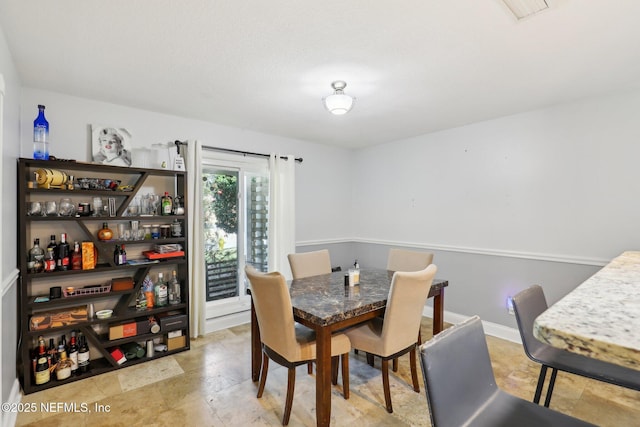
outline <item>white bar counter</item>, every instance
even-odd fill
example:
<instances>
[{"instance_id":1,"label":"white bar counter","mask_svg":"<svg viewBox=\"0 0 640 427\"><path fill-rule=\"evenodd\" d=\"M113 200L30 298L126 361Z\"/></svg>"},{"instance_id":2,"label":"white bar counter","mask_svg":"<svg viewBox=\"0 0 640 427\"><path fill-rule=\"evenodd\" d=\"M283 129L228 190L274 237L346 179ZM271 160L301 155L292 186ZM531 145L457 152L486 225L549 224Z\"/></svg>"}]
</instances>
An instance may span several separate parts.
<instances>
[{"instance_id":1,"label":"white bar counter","mask_svg":"<svg viewBox=\"0 0 640 427\"><path fill-rule=\"evenodd\" d=\"M540 315L534 322L534 337L552 346L597 359L630 368L640 370L640 251L627 251L616 258Z\"/></svg>"}]
</instances>

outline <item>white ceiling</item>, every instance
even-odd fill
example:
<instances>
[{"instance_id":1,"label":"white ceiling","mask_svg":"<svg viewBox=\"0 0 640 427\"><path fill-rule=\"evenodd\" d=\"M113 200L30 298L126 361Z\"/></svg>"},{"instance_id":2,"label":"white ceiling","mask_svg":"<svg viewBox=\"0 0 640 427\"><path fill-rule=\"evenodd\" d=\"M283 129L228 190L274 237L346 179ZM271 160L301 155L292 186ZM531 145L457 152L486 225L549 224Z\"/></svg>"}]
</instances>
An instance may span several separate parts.
<instances>
[{"instance_id":1,"label":"white ceiling","mask_svg":"<svg viewBox=\"0 0 640 427\"><path fill-rule=\"evenodd\" d=\"M547 0L551 8L531 18L517 22L501 0L352 0L348 1L270 0L58 0L54 1L1 0L0 22L24 85L129 106L327 144L354 148L372 145L596 95L640 88L640 0ZM322 107L321 98L331 93L330 82L340 79L347 82L346 92L358 98L354 109L345 116L332 116Z\"/></svg>"}]
</instances>

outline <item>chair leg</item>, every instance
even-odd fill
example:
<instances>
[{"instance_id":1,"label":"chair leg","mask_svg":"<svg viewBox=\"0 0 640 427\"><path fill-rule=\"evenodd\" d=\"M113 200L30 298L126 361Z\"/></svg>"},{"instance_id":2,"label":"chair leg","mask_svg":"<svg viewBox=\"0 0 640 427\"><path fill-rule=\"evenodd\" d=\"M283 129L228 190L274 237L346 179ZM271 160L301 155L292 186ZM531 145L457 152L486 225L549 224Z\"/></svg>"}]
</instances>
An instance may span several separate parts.
<instances>
[{"instance_id":1,"label":"chair leg","mask_svg":"<svg viewBox=\"0 0 640 427\"><path fill-rule=\"evenodd\" d=\"M552 372L549 385L548 387L546 396L544 406L548 408L550 403L551 398L557 374L557 369L553 368L552 367Z\"/></svg>"},{"instance_id":2,"label":"chair leg","mask_svg":"<svg viewBox=\"0 0 640 427\"><path fill-rule=\"evenodd\" d=\"M372 368L374 365L374 358L372 354L368 353L366 355L367 362Z\"/></svg>"},{"instance_id":3,"label":"chair leg","mask_svg":"<svg viewBox=\"0 0 640 427\"><path fill-rule=\"evenodd\" d=\"M341 354L342 369L343 389L343 393L345 400L350 398L349 391L349 355L350 354L346 353L342 355Z\"/></svg>"},{"instance_id":4,"label":"chair leg","mask_svg":"<svg viewBox=\"0 0 640 427\"><path fill-rule=\"evenodd\" d=\"M313 361L312 363L311 361L307 363L307 371L309 375L313 374Z\"/></svg>"},{"instance_id":5,"label":"chair leg","mask_svg":"<svg viewBox=\"0 0 640 427\"><path fill-rule=\"evenodd\" d=\"M332 385L337 385L338 369L339 356L332 356L331 361L331 379Z\"/></svg>"},{"instance_id":6,"label":"chair leg","mask_svg":"<svg viewBox=\"0 0 640 427\"><path fill-rule=\"evenodd\" d=\"M546 376L547 366L545 365L541 365L540 374L539 372L539 377L533 401L534 403L539 404L540 399L542 390Z\"/></svg>"},{"instance_id":7,"label":"chair leg","mask_svg":"<svg viewBox=\"0 0 640 427\"><path fill-rule=\"evenodd\" d=\"M266 353L263 352L263 357L259 386L257 395L257 399L262 397L266 381L267 374L268 370L269 359Z\"/></svg>"},{"instance_id":8,"label":"chair leg","mask_svg":"<svg viewBox=\"0 0 640 427\"><path fill-rule=\"evenodd\" d=\"M389 379L389 364L388 360L383 358L382 361L382 376L384 393L385 399L386 409L388 413L392 413L393 411L391 400L390 392Z\"/></svg>"},{"instance_id":9,"label":"chair leg","mask_svg":"<svg viewBox=\"0 0 640 427\"><path fill-rule=\"evenodd\" d=\"M293 398L295 386L295 367L289 367L288 370L288 377L287 392L284 412L283 421L283 425L287 425L289 421Z\"/></svg>"},{"instance_id":10,"label":"chair leg","mask_svg":"<svg viewBox=\"0 0 640 427\"><path fill-rule=\"evenodd\" d=\"M392 368L393 372L397 372L398 370L398 358L394 358L396 359L393 359Z\"/></svg>"},{"instance_id":11,"label":"chair leg","mask_svg":"<svg viewBox=\"0 0 640 427\"><path fill-rule=\"evenodd\" d=\"M415 348L410 351L410 367L413 385L414 391L419 393L420 391L418 379L417 375L416 360L416 350Z\"/></svg>"}]
</instances>

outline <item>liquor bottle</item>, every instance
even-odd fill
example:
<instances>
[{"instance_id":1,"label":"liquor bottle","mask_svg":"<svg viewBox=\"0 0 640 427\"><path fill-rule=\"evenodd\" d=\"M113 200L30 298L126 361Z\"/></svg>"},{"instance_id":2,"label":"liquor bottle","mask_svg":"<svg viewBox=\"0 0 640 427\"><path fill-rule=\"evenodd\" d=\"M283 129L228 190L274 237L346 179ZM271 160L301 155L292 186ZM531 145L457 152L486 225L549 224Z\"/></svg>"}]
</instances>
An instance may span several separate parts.
<instances>
[{"instance_id":1,"label":"liquor bottle","mask_svg":"<svg viewBox=\"0 0 640 427\"><path fill-rule=\"evenodd\" d=\"M56 262L55 253L53 248L48 247L45 256L44 260L45 272L54 272L56 269Z\"/></svg>"},{"instance_id":2,"label":"liquor bottle","mask_svg":"<svg viewBox=\"0 0 640 427\"><path fill-rule=\"evenodd\" d=\"M69 377L71 373L70 367L72 362L68 359L66 350L64 345L61 342L58 347L58 351L59 361L56 368L56 376L58 380L63 380Z\"/></svg>"},{"instance_id":3,"label":"liquor bottle","mask_svg":"<svg viewBox=\"0 0 640 427\"><path fill-rule=\"evenodd\" d=\"M112 239L113 235L113 231L108 227L108 223L104 221L102 228L98 231L97 236L99 240L103 241L107 241Z\"/></svg>"},{"instance_id":4,"label":"liquor bottle","mask_svg":"<svg viewBox=\"0 0 640 427\"><path fill-rule=\"evenodd\" d=\"M76 339L76 335L75 331L71 331L71 335L69 347L69 352L68 356L71 361L71 375L75 374L78 368L78 348Z\"/></svg>"},{"instance_id":5,"label":"liquor bottle","mask_svg":"<svg viewBox=\"0 0 640 427\"><path fill-rule=\"evenodd\" d=\"M163 277L163 273L159 272L158 275L158 279L154 287L155 301L154 303L156 307L165 307L168 303L168 292L167 285L164 281Z\"/></svg>"},{"instance_id":6,"label":"liquor bottle","mask_svg":"<svg viewBox=\"0 0 640 427\"><path fill-rule=\"evenodd\" d=\"M155 295L154 294L154 286L152 281L150 277L147 275L144 280L142 285L144 292L146 300L146 308L153 308L154 306Z\"/></svg>"},{"instance_id":7,"label":"liquor bottle","mask_svg":"<svg viewBox=\"0 0 640 427\"><path fill-rule=\"evenodd\" d=\"M115 249L113 253L113 260L115 265L120 265L121 263L120 245L115 245Z\"/></svg>"},{"instance_id":8,"label":"liquor bottle","mask_svg":"<svg viewBox=\"0 0 640 427\"><path fill-rule=\"evenodd\" d=\"M54 339L50 338L49 342L49 346L47 350L47 354L50 361L50 367L54 366L57 364L58 360L58 356L57 347L55 346Z\"/></svg>"},{"instance_id":9,"label":"liquor bottle","mask_svg":"<svg viewBox=\"0 0 640 427\"><path fill-rule=\"evenodd\" d=\"M41 248L39 244L39 238L34 238L34 246L30 249L29 254L29 273L39 273L44 271L44 260L45 254L44 249Z\"/></svg>"},{"instance_id":10,"label":"liquor bottle","mask_svg":"<svg viewBox=\"0 0 640 427\"><path fill-rule=\"evenodd\" d=\"M172 305L181 304L180 284L177 278L177 275L175 270L172 271L172 276L169 282L168 289L169 287L169 304Z\"/></svg>"},{"instance_id":11,"label":"liquor bottle","mask_svg":"<svg viewBox=\"0 0 640 427\"><path fill-rule=\"evenodd\" d=\"M67 240L67 233L61 233L61 242L58 246L57 270L64 271L71 269L71 255L70 246Z\"/></svg>"},{"instance_id":12,"label":"liquor bottle","mask_svg":"<svg viewBox=\"0 0 640 427\"><path fill-rule=\"evenodd\" d=\"M52 272L56 270L57 266L57 260L58 246L56 242L55 235L50 235L50 242L47 247L47 251L45 254L45 272Z\"/></svg>"},{"instance_id":13,"label":"liquor bottle","mask_svg":"<svg viewBox=\"0 0 640 427\"><path fill-rule=\"evenodd\" d=\"M125 246L126 245L122 244L120 250L120 257L121 265L126 265L127 263L127 257L126 253Z\"/></svg>"},{"instance_id":14,"label":"liquor bottle","mask_svg":"<svg viewBox=\"0 0 640 427\"><path fill-rule=\"evenodd\" d=\"M135 306L136 310L145 310L147 307L147 299L145 295L144 288L142 285L138 294L136 298L136 304Z\"/></svg>"},{"instance_id":15,"label":"liquor bottle","mask_svg":"<svg viewBox=\"0 0 640 427\"><path fill-rule=\"evenodd\" d=\"M43 336L39 336L38 341L38 352L36 366L34 374L35 378L35 384L40 385L44 384L50 381L50 369L49 362L45 348L45 344Z\"/></svg>"},{"instance_id":16,"label":"liquor bottle","mask_svg":"<svg viewBox=\"0 0 640 427\"><path fill-rule=\"evenodd\" d=\"M78 241L74 242L74 250L71 256L71 260L72 270L81 270L82 268L82 253L80 249L80 245Z\"/></svg>"},{"instance_id":17,"label":"liquor bottle","mask_svg":"<svg viewBox=\"0 0 640 427\"><path fill-rule=\"evenodd\" d=\"M66 360L67 358L67 351L65 345L64 345L61 340L58 345L58 359L59 361Z\"/></svg>"},{"instance_id":18,"label":"liquor bottle","mask_svg":"<svg viewBox=\"0 0 640 427\"><path fill-rule=\"evenodd\" d=\"M78 352L78 374L83 374L89 372L90 368L90 357L89 348L87 342L86 337L80 333L79 336L79 342L80 344Z\"/></svg>"},{"instance_id":19,"label":"liquor bottle","mask_svg":"<svg viewBox=\"0 0 640 427\"><path fill-rule=\"evenodd\" d=\"M171 215L173 211L173 201L171 197L168 192L165 192L161 199L161 215Z\"/></svg>"},{"instance_id":20,"label":"liquor bottle","mask_svg":"<svg viewBox=\"0 0 640 427\"><path fill-rule=\"evenodd\" d=\"M49 124L44 115L45 105L38 105L38 115L34 122L33 134L34 148L34 159L39 160L49 160Z\"/></svg>"}]
</instances>

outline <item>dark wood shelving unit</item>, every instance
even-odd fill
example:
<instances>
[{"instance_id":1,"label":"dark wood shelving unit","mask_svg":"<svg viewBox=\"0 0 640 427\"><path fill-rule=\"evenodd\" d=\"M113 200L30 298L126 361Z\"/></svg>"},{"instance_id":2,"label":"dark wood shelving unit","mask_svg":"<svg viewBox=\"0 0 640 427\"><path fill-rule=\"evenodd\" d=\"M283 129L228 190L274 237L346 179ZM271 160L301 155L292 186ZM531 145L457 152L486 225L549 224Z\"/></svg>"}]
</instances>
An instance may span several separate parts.
<instances>
[{"instance_id":1,"label":"dark wood shelving unit","mask_svg":"<svg viewBox=\"0 0 640 427\"><path fill-rule=\"evenodd\" d=\"M114 370L188 350L190 346L189 334L189 297L187 217L187 173L183 171L121 167L70 161L22 159L18 159L18 267L20 271L20 289L18 293L18 373L24 393L29 394ZM97 250L99 262L94 269L59 271L47 273L29 273L28 268L28 253L33 243L32 229L36 226L40 231L49 224L56 229L74 226L78 235L75 240L92 242ZM186 316L187 324L181 329L186 346L164 352L155 352L154 356L129 360L119 366L108 350L130 342L142 342L157 338L166 341L168 331L149 333L113 340L108 339L109 326L140 320L174 311ZM72 330L81 332L87 339L91 352L91 368L89 372L58 381L53 373L50 382L35 386L32 368L31 352L37 345L38 336L43 335L46 343L52 337L57 343L61 335L69 336ZM118 223L135 220L148 224L175 220L180 221L184 236L146 240L119 240L101 241L90 230L101 222ZM71 198L75 204L95 197L116 199L115 216L29 216L26 203L44 198ZM157 178L172 183L173 187L161 189L182 197L185 215L166 216L128 215L127 209L144 186ZM154 279L158 271L166 273L174 269L181 286L181 303L143 310L135 310L135 301L145 278L148 274ZM44 302L34 302L35 298L42 295L44 289L49 290L48 282L82 281L91 282L93 276L100 279L111 274L111 278L132 277L135 286L131 289L64 297ZM68 176L127 180L127 191L116 191L74 188L32 188L34 172L40 169L51 169L65 172ZM30 319L35 314L71 307L84 306L91 303L107 305L114 311L112 317L107 319L92 318L73 324L30 331ZM119 244L150 251L157 244L170 244L179 243L183 248L184 256L137 264L116 265L112 258L112 247ZM45 251L47 242L40 238L41 246Z\"/></svg>"}]
</instances>

